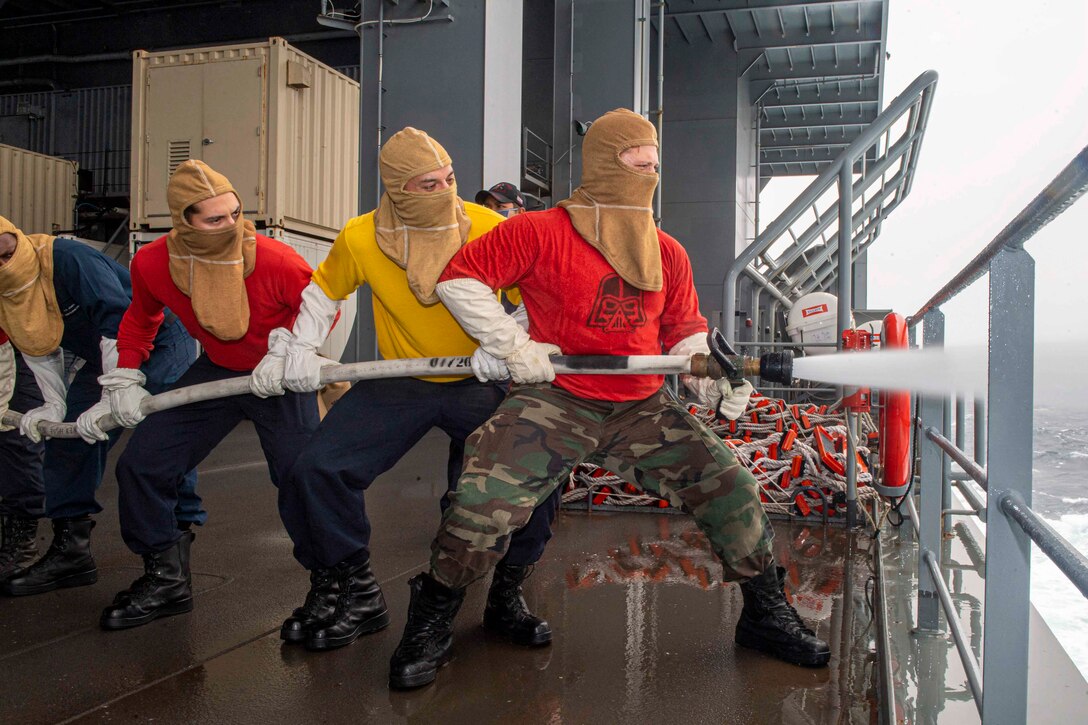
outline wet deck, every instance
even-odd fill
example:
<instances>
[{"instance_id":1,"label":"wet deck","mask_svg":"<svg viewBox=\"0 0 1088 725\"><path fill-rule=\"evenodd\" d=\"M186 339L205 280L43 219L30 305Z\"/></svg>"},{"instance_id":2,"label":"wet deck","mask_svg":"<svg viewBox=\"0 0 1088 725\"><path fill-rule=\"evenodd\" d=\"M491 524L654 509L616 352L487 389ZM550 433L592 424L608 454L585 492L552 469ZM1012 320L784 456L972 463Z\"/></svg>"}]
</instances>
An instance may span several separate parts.
<instances>
[{"instance_id":1,"label":"wet deck","mask_svg":"<svg viewBox=\"0 0 1088 725\"><path fill-rule=\"evenodd\" d=\"M550 548L526 588L529 604L552 623L555 639L551 647L529 650L497 640L479 628L485 588L474 586L458 618L455 661L441 671L437 684L408 694L388 691L387 663L403 626L408 595L407 579L423 567L436 523L446 438L433 433L372 487L368 500L374 525L373 562L392 612L392 626L340 650L319 654L280 644L278 624L303 598L308 584L276 515L275 498L252 428L237 429L202 467L200 489L211 517L194 542L192 563L197 594L195 612L127 631L105 633L96 626L99 611L140 572L140 561L126 550L118 536L112 476L103 487L94 547L101 575L98 585L18 599L0 598L0 722L116 721L201 722L401 722L484 723L517 719L523 722L869 723L873 714L871 634L865 596L869 554L839 530L776 522L779 561L790 569L790 588L802 614L832 646L831 667L820 671L792 667L735 646L731 634L742 603L736 586L718 586L718 571L688 516L563 512Z\"/></svg>"}]
</instances>

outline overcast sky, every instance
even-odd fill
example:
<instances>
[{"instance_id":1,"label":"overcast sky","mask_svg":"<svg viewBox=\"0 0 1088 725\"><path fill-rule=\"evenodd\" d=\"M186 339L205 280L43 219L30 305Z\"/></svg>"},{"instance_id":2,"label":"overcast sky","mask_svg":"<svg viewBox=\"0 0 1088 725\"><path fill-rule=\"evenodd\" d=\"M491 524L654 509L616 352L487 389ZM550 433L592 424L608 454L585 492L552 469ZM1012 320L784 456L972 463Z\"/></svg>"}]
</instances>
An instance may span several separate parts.
<instances>
[{"instance_id":1,"label":"overcast sky","mask_svg":"<svg viewBox=\"0 0 1088 725\"><path fill-rule=\"evenodd\" d=\"M1029 3L1000 0L891 0L884 88L885 103L893 98L926 68L938 71L940 78L912 193L884 224L882 235L870 251L869 306L913 313L1005 226L1088 142L1088 3L1083 0L1033 0ZM1037 262L1037 335L1040 340L1088 340L1088 200L1083 199L1026 245ZM948 339L982 342L986 335L987 286L984 278L946 307ZM805 185L791 180L775 180L764 192L760 219L770 221Z\"/></svg>"}]
</instances>

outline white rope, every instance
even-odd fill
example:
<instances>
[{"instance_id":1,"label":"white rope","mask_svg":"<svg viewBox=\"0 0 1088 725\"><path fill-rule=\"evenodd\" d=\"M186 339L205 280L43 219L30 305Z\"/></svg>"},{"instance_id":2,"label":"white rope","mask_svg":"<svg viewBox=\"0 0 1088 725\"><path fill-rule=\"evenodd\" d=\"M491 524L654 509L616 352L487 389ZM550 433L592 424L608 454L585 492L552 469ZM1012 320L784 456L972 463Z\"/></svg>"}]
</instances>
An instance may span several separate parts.
<instances>
[{"instance_id":1,"label":"white rope","mask_svg":"<svg viewBox=\"0 0 1088 725\"><path fill-rule=\"evenodd\" d=\"M842 416L831 407L821 409L814 406L789 406L784 401L758 397L752 398L744 415L732 424L720 420L712 409L692 404L688 410L727 442L739 463L752 472L760 486L765 511L795 517L822 517L822 509L826 504L830 517L841 515L847 486L846 476L831 467L831 463L845 472L848 430ZM644 492L636 492L632 483L592 465L584 464L575 469L562 497L563 503L574 503L592 496L594 505L629 506L661 506L661 497ZM857 472L857 498L860 508L875 528L869 508L883 506L881 497L872 486L874 475L872 468L859 466ZM861 439L855 449L864 461L874 460L866 443L876 427L870 414L861 414L860 420ZM816 439L818 428L825 432L825 456L821 455ZM796 436L787 452L782 450L792 429ZM834 441L842 441L843 453L836 449ZM793 475L798 463L801 470ZM797 503L800 496L804 503Z\"/></svg>"}]
</instances>

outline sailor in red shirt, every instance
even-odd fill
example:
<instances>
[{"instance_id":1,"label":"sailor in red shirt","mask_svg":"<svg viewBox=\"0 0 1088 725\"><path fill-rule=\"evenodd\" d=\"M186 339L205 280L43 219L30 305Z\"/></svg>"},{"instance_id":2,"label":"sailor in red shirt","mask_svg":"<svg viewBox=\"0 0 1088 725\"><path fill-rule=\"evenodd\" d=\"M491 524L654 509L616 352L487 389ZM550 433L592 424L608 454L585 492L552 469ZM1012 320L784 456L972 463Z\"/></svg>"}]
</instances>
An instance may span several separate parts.
<instances>
[{"instance_id":1,"label":"sailor in red shirt","mask_svg":"<svg viewBox=\"0 0 1088 725\"><path fill-rule=\"evenodd\" d=\"M141 249L131 262L132 301L118 328L118 368L98 379L109 394L111 415L125 427L135 427L145 418L139 405L148 394L139 366L148 358L167 306L203 348L203 355L172 385L176 388L250 374L270 349L283 348L299 313L304 288L309 284L312 270L298 254L284 244L258 234L241 213L239 198L228 180L200 161L183 162L171 177L167 191L174 230ZM278 486L319 423L315 393L292 393L267 399L246 395L195 403L151 415L135 430L117 464L121 534L130 549L144 558L146 572L104 610L100 622L105 630L141 626L157 617L191 611L192 595L189 561L193 533L179 530L173 511L183 474L197 465L243 418L253 421L266 457L272 482ZM280 516L296 545L296 554L305 558L311 529L288 489L279 493Z\"/></svg>"},{"instance_id":2,"label":"sailor in red shirt","mask_svg":"<svg viewBox=\"0 0 1088 725\"><path fill-rule=\"evenodd\" d=\"M485 575L504 552L511 534L584 461L596 463L692 512L722 564L725 581L740 581L745 604L736 633L737 642L797 664L822 667L830 658L829 646L806 628L783 595L781 574L772 557L772 536L753 476L736 461L726 444L662 391L663 376L557 376L548 358L551 354L625 355L708 352L706 319L699 313L690 262L679 242L656 228L650 207L657 180L658 149L655 128L640 116L622 108L597 119L584 139L582 185L555 210L519 215L457 252L440 279L437 290L444 304L484 351L506 365L515 384L494 415L468 439L463 473L433 545L430 572L416 576L405 634L391 661L390 681L393 688L426 685L450 656L452 623L469 584ZM726 381L686 378L684 383L702 401L735 418L743 411L752 387L732 390ZM491 290L517 284L531 321L527 333L504 315Z\"/></svg>"}]
</instances>

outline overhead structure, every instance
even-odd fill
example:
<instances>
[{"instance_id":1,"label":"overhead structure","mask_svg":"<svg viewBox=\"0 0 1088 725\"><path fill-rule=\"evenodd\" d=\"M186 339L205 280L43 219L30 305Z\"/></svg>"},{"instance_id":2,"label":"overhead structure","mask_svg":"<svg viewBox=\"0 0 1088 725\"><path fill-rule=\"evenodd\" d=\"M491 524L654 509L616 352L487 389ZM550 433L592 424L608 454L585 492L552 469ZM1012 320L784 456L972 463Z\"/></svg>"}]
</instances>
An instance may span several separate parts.
<instances>
[{"instance_id":1,"label":"overhead structure","mask_svg":"<svg viewBox=\"0 0 1088 725\"><path fill-rule=\"evenodd\" d=\"M691 2L667 2L666 21L674 26L686 43L700 37L733 44L758 109L759 149L759 174L762 184L774 177L815 175L826 169L878 114L882 106L884 62L887 33L887 0L695 0Z\"/></svg>"}]
</instances>

